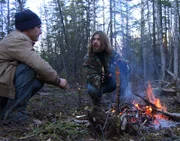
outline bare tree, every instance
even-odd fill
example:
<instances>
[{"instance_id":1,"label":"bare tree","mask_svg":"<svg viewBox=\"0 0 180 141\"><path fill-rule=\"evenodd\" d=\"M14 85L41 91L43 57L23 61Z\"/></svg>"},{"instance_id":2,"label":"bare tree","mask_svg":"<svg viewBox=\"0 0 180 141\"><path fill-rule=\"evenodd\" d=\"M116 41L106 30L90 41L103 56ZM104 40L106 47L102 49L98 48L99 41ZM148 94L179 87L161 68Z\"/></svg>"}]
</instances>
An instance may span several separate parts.
<instances>
[{"instance_id":1,"label":"bare tree","mask_svg":"<svg viewBox=\"0 0 180 141\"><path fill-rule=\"evenodd\" d=\"M23 11L26 3L28 1L26 0L17 0L17 1L19 5L18 9L20 10L18 11Z\"/></svg>"},{"instance_id":2,"label":"bare tree","mask_svg":"<svg viewBox=\"0 0 180 141\"><path fill-rule=\"evenodd\" d=\"M180 34L179 27L178 29L179 22L180 18L179 20L178 4L178 0L174 0L173 6L174 8L174 73L175 77L178 77L178 63L179 65L178 60L179 55L178 54L180 53L178 53Z\"/></svg>"},{"instance_id":3,"label":"bare tree","mask_svg":"<svg viewBox=\"0 0 180 141\"><path fill-rule=\"evenodd\" d=\"M147 54L145 42L146 38L145 40L145 21L144 14L145 4L144 0L141 0L141 46L142 50L143 64L143 75L146 83L147 79L146 81L147 77Z\"/></svg>"},{"instance_id":4,"label":"bare tree","mask_svg":"<svg viewBox=\"0 0 180 141\"><path fill-rule=\"evenodd\" d=\"M163 45L163 41L162 26L162 13L161 0L159 1L160 0L155 0L156 13L157 15L156 14L157 22L156 20L157 28L157 37L159 38L157 38L159 49L160 47L161 65L160 63L161 67L160 65L161 69L160 68L161 75L160 73L161 77L161 80L164 80L165 79L165 75L166 63L165 54Z\"/></svg>"}]
</instances>

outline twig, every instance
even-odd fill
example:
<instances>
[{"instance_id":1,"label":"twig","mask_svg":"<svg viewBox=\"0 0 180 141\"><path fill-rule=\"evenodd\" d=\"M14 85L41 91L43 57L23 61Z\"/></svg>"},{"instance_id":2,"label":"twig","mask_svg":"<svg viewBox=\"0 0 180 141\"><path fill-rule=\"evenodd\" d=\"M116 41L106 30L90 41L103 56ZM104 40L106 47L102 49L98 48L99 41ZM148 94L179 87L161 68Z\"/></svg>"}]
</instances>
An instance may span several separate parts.
<instances>
[{"instance_id":1,"label":"twig","mask_svg":"<svg viewBox=\"0 0 180 141\"><path fill-rule=\"evenodd\" d=\"M110 113L109 111L106 117L105 124L104 122L103 131L105 129L107 122L109 118Z\"/></svg>"},{"instance_id":2,"label":"twig","mask_svg":"<svg viewBox=\"0 0 180 141\"><path fill-rule=\"evenodd\" d=\"M95 128L100 127L102 133L102 137L103 137L102 141L104 141L104 131L101 125L102 124L98 124Z\"/></svg>"},{"instance_id":3,"label":"twig","mask_svg":"<svg viewBox=\"0 0 180 141\"><path fill-rule=\"evenodd\" d=\"M82 88L78 87L78 104L80 107L81 103L81 89Z\"/></svg>"}]
</instances>

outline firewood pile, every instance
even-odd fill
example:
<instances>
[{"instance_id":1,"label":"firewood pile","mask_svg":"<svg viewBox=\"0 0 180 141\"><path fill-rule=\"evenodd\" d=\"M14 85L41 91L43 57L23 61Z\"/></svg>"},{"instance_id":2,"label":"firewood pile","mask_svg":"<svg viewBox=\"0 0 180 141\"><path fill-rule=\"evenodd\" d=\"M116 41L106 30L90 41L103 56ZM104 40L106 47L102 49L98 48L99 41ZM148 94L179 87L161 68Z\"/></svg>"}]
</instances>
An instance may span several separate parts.
<instances>
[{"instance_id":1,"label":"firewood pile","mask_svg":"<svg viewBox=\"0 0 180 141\"><path fill-rule=\"evenodd\" d=\"M128 134L133 136L137 136L145 130L153 129L155 130L158 128L167 127L165 126L175 125L179 123L180 119L180 113L171 113L167 111L165 106L161 105L160 99L156 98L155 97L152 92L151 86L149 84L146 93L146 97L141 96L135 93L134 94L138 100L139 101L130 101L126 102L122 101L116 105L111 107L107 110L106 111L104 107L98 107L88 108L85 117L88 122L88 126L91 130L95 136L100 136L107 139L118 138L122 136L124 134ZM117 114L117 110L119 111Z\"/></svg>"},{"instance_id":2,"label":"firewood pile","mask_svg":"<svg viewBox=\"0 0 180 141\"><path fill-rule=\"evenodd\" d=\"M117 114L113 108L111 108L107 111L106 111L101 107L93 107L92 109L88 109L86 116L89 122L89 126L93 133L97 136L97 135L102 136L107 139L111 139L115 137L119 138L121 136L124 134L128 134L132 136L136 136L142 132L144 130L152 129L156 130L155 129L163 127L164 122L166 122L166 125L173 124L177 124L178 122L176 121L180 121L180 114L176 113L163 112L162 110L153 109L150 105L148 107L147 105L134 103L135 104L124 103L119 106L119 110L120 112L117 116Z\"/></svg>"},{"instance_id":3,"label":"firewood pile","mask_svg":"<svg viewBox=\"0 0 180 141\"><path fill-rule=\"evenodd\" d=\"M106 113L103 109L96 107L92 108L94 109L89 110L87 114L88 120L90 122L90 126L94 134L103 136L103 137L108 139L109 138L116 137L114 136L119 136L123 134L123 132L128 133L132 135L137 135L137 131L133 125L128 120L128 115L125 114L121 115L116 115L116 113L112 111L106 111Z\"/></svg>"}]
</instances>

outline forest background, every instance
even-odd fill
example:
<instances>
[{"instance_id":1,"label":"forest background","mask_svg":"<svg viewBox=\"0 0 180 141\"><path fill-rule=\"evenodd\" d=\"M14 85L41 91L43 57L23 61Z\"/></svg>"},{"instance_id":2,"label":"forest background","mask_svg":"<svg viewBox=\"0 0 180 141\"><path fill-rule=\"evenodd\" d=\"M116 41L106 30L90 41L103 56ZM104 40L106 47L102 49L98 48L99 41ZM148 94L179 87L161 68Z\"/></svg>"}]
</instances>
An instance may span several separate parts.
<instances>
[{"instance_id":1,"label":"forest background","mask_svg":"<svg viewBox=\"0 0 180 141\"><path fill-rule=\"evenodd\" d=\"M39 6L39 15L42 20L42 27L43 33L40 40L35 45L35 47L39 53L58 73L62 77L66 78L71 86L75 86L78 84L85 87L86 79L82 68L83 58L87 51L87 46L92 33L96 30L102 30L107 33L113 47L116 50L121 54L123 58L129 60L131 68L131 82L137 86L137 83L152 81L171 81L172 78L178 78L180 74L180 66L178 66L180 59L179 53L180 43L180 0L139 0L139 2L134 0L48 0L44 0ZM14 29L14 14L28 7L27 3L31 0L0 0L0 39L2 39ZM34 6L39 3L33 3Z\"/></svg>"}]
</instances>

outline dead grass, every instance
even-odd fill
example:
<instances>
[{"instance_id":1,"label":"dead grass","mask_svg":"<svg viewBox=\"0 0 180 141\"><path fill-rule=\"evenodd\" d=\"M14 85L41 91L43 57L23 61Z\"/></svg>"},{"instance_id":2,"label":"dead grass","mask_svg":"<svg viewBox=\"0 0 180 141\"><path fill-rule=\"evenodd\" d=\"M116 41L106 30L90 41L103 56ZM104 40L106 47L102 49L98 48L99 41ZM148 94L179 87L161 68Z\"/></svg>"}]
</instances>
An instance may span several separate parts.
<instances>
[{"instance_id":1,"label":"dead grass","mask_svg":"<svg viewBox=\"0 0 180 141\"><path fill-rule=\"evenodd\" d=\"M76 89L72 89L68 91L63 91L56 88L52 86L47 85L41 92L33 97L30 102L28 106L28 110L33 118L36 119L36 124L30 125L25 127L25 126L14 125L2 126L0 128L0 141L19 141L23 140L28 141L84 141L90 141L107 140L101 135L94 134L92 128L84 126L84 124L79 124L75 123L72 119L74 119L76 115L81 115L86 114L87 107L91 107L91 101L86 92L82 93L81 98L81 105L78 105L78 95ZM159 129L157 130L148 128L141 131L138 136L133 136L126 133L121 134L121 138L113 137L107 141L130 141L128 140L135 141L152 141L150 140L157 141L178 141L180 136L180 125L175 126L177 127L172 127L164 129ZM180 112L179 106L172 102L175 98L175 96L171 96L165 95L167 96L161 96L163 102L164 101L170 112ZM105 95L104 94L103 98L106 103L109 99L109 96Z\"/></svg>"}]
</instances>

